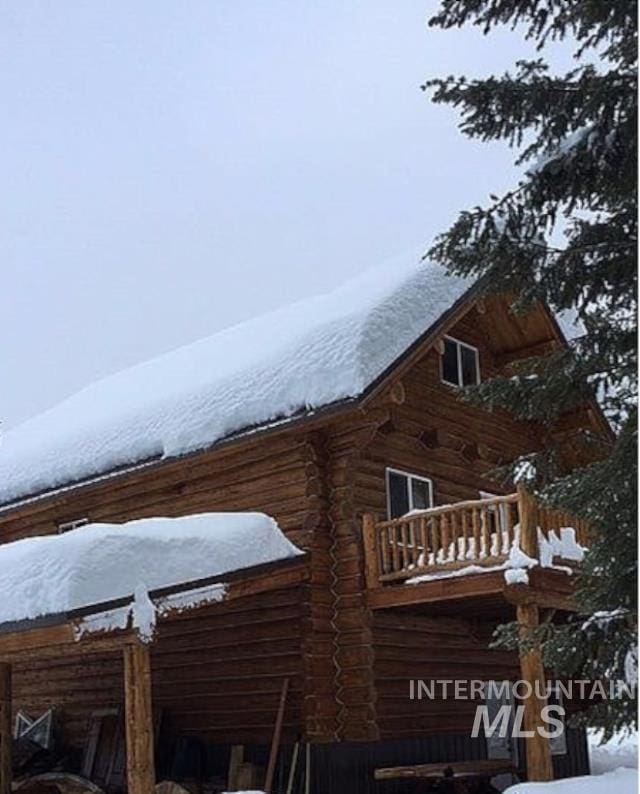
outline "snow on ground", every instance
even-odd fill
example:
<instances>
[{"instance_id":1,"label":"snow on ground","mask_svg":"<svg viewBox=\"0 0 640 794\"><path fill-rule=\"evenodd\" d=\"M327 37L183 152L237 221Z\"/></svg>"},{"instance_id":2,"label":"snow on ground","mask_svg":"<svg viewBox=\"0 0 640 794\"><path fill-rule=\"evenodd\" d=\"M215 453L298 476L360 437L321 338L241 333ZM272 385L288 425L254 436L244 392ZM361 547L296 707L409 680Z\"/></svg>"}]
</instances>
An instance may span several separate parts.
<instances>
[{"instance_id":1,"label":"snow on ground","mask_svg":"<svg viewBox=\"0 0 640 794\"><path fill-rule=\"evenodd\" d=\"M154 458L174 456L203 448L230 434L358 395L465 293L472 282L447 275L440 266L422 262L417 254L365 272L333 292L302 301L222 331L214 335L98 381L45 412L4 433L0 441L0 503Z\"/></svg>"},{"instance_id":2,"label":"snow on ground","mask_svg":"<svg viewBox=\"0 0 640 794\"><path fill-rule=\"evenodd\" d=\"M520 783L506 789L505 794L545 794L612 794L637 794L638 786L638 770L620 768L600 775L596 775L568 778L545 783Z\"/></svg>"},{"instance_id":3,"label":"snow on ground","mask_svg":"<svg viewBox=\"0 0 640 794\"><path fill-rule=\"evenodd\" d=\"M590 762L592 774L601 774L622 767L637 769L638 765L638 737L637 733L613 736L608 742L601 744L601 731L589 730L588 734Z\"/></svg>"},{"instance_id":4,"label":"snow on ground","mask_svg":"<svg viewBox=\"0 0 640 794\"><path fill-rule=\"evenodd\" d=\"M63 534L28 538L0 546L0 623L30 619L49 614L63 613L135 594L134 617L140 626L148 624L154 607L148 603L147 591L216 576L247 567L295 557L301 553L282 533L274 520L261 513L209 513L176 518L153 518L131 521L124 524L89 524ZM112 614L108 621L111 628L127 618L126 614ZM169 598L164 608L180 607L179 598L174 605ZM205 596L198 591L194 591L196 602ZM210 593L211 598L218 598L220 593Z\"/></svg>"},{"instance_id":5,"label":"snow on ground","mask_svg":"<svg viewBox=\"0 0 640 794\"><path fill-rule=\"evenodd\" d=\"M614 737L604 745L600 744L600 731L588 730L591 771L592 775L564 779L547 783L521 783L508 788L508 794L611 794L638 794L638 740L637 733Z\"/></svg>"}]
</instances>

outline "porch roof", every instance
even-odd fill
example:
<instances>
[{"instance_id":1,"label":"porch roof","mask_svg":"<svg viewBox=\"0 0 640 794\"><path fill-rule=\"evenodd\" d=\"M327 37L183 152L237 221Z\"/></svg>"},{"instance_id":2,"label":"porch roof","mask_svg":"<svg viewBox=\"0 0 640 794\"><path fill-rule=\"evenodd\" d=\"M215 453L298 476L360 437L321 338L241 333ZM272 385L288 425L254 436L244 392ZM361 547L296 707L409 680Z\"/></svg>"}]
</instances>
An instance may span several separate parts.
<instances>
[{"instance_id":1,"label":"porch roof","mask_svg":"<svg viewBox=\"0 0 640 794\"><path fill-rule=\"evenodd\" d=\"M75 621L76 634L133 628L143 635L152 627L157 616L224 599L226 584L298 561L304 554L286 538L272 518L260 513L207 513L175 518L160 517L136 520L121 524L90 524L60 535L27 538L0 546L0 634Z\"/></svg>"}]
</instances>

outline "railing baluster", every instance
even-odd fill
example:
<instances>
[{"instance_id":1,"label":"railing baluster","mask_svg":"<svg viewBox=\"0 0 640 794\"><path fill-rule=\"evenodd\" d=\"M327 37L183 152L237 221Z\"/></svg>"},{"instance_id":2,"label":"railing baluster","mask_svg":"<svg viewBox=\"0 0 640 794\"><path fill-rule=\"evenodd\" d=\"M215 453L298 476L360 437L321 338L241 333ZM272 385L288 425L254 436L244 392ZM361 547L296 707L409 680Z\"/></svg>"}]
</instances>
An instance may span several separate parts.
<instances>
[{"instance_id":1,"label":"railing baluster","mask_svg":"<svg viewBox=\"0 0 640 794\"><path fill-rule=\"evenodd\" d=\"M513 516L510 504L506 504L503 508L499 508L501 511L500 515L504 517L504 530L506 534L506 544L507 548L506 553L508 554L510 549L512 546L514 541L513 520Z\"/></svg>"},{"instance_id":2,"label":"railing baluster","mask_svg":"<svg viewBox=\"0 0 640 794\"><path fill-rule=\"evenodd\" d=\"M392 551L393 571L396 572L400 570L400 563L398 546L397 541L397 525L393 525L390 529L391 529L392 543Z\"/></svg>"},{"instance_id":3,"label":"railing baluster","mask_svg":"<svg viewBox=\"0 0 640 794\"><path fill-rule=\"evenodd\" d=\"M389 527L384 527L379 535L379 540L381 549L382 561L382 569L384 574L390 573L389 545L390 545L389 536Z\"/></svg>"},{"instance_id":4,"label":"railing baluster","mask_svg":"<svg viewBox=\"0 0 640 794\"><path fill-rule=\"evenodd\" d=\"M420 536L421 540L422 550L421 554L419 558L419 564L422 566L427 566L429 562L428 557L428 551L427 528L427 520L423 517L421 517L420 522Z\"/></svg>"},{"instance_id":5,"label":"railing baluster","mask_svg":"<svg viewBox=\"0 0 640 794\"><path fill-rule=\"evenodd\" d=\"M447 514L443 513L441 516L441 536L442 552L441 557L443 563L449 561L450 555L450 541L449 522Z\"/></svg>"},{"instance_id":6,"label":"railing baluster","mask_svg":"<svg viewBox=\"0 0 640 794\"><path fill-rule=\"evenodd\" d=\"M405 569L409 567L410 560L409 557L408 540L407 523L402 523L400 528L401 540L402 547L401 545L403 566Z\"/></svg>"},{"instance_id":7,"label":"railing baluster","mask_svg":"<svg viewBox=\"0 0 640 794\"><path fill-rule=\"evenodd\" d=\"M492 554L492 548L490 526L488 518L488 513L486 507L480 507L480 523L482 538L482 548L480 556L482 558L490 557Z\"/></svg>"},{"instance_id":8,"label":"railing baluster","mask_svg":"<svg viewBox=\"0 0 640 794\"><path fill-rule=\"evenodd\" d=\"M478 560L481 558L481 530L479 518L479 511L475 506L472 510L472 520L473 542L474 550L473 559Z\"/></svg>"},{"instance_id":9,"label":"railing baluster","mask_svg":"<svg viewBox=\"0 0 640 794\"><path fill-rule=\"evenodd\" d=\"M415 565L415 538L414 523L414 519L410 519L407 524L408 542L408 547L409 565L414 568Z\"/></svg>"},{"instance_id":10,"label":"railing baluster","mask_svg":"<svg viewBox=\"0 0 640 794\"><path fill-rule=\"evenodd\" d=\"M447 561L455 561L458 557L458 516L456 512L452 511L449 518L450 534L450 546L447 555Z\"/></svg>"},{"instance_id":11,"label":"railing baluster","mask_svg":"<svg viewBox=\"0 0 640 794\"><path fill-rule=\"evenodd\" d=\"M466 510L463 510L461 514L461 541L457 559L466 561L468 553L468 514Z\"/></svg>"},{"instance_id":12,"label":"railing baluster","mask_svg":"<svg viewBox=\"0 0 640 794\"><path fill-rule=\"evenodd\" d=\"M439 544L439 516L435 516L431 518L432 547L433 564L438 564L439 560L438 558Z\"/></svg>"}]
</instances>

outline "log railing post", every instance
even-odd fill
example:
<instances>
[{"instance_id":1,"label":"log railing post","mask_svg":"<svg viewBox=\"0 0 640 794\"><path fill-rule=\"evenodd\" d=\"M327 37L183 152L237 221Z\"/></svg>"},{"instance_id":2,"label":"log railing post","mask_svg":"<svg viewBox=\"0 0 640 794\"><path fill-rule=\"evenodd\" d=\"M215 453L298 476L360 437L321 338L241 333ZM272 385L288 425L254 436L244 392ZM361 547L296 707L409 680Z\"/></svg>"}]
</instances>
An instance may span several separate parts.
<instances>
[{"instance_id":1,"label":"log railing post","mask_svg":"<svg viewBox=\"0 0 640 794\"><path fill-rule=\"evenodd\" d=\"M151 692L150 654L148 645L136 641L124 647L125 728L126 734L127 794L153 794L155 785L153 724Z\"/></svg>"},{"instance_id":2,"label":"log railing post","mask_svg":"<svg viewBox=\"0 0 640 794\"><path fill-rule=\"evenodd\" d=\"M522 484L517 485L518 495L518 511L520 530L520 547L525 554L534 559L538 559L537 516L537 508L535 500Z\"/></svg>"},{"instance_id":3,"label":"log railing post","mask_svg":"<svg viewBox=\"0 0 640 794\"><path fill-rule=\"evenodd\" d=\"M548 781L553 779L553 770L551 752L549 739L542 735L538 729L546 727L541 715L542 709L546 704L546 698L540 696L545 690L545 679L540 648L535 647L520 654L521 679L531 685L531 694L523 699L524 711L524 726L526 731L533 733L525 739L527 767L527 777L529 781ZM537 627L539 622L538 606L532 604L518 604L517 609L517 619L520 626L521 639Z\"/></svg>"},{"instance_id":4,"label":"log railing post","mask_svg":"<svg viewBox=\"0 0 640 794\"><path fill-rule=\"evenodd\" d=\"M362 522L364 557L366 585L369 590L380 586L380 571L378 553L378 547L376 535L376 517L372 514L367 513L363 515Z\"/></svg>"},{"instance_id":5,"label":"log railing post","mask_svg":"<svg viewBox=\"0 0 640 794\"><path fill-rule=\"evenodd\" d=\"M0 663L0 794L11 794L12 788L12 722L11 665L7 663Z\"/></svg>"}]
</instances>

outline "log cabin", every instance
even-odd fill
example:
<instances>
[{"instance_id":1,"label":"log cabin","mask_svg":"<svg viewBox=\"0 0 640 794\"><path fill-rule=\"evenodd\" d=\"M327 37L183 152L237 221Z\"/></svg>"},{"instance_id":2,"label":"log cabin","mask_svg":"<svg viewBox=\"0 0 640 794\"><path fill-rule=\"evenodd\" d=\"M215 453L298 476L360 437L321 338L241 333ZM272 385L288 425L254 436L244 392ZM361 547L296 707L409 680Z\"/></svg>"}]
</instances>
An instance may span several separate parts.
<instances>
[{"instance_id":1,"label":"log cabin","mask_svg":"<svg viewBox=\"0 0 640 794\"><path fill-rule=\"evenodd\" d=\"M188 780L204 791L227 791L229 769L243 767L251 786L264 786L260 771L270 766L270 790L319 794L402 791L407 784L389 768L430 764L507 761L524 777L543 779L589 772L584 730L567 728L557 748L537 733L523 742L471 736L476 703L468 700L410 698L410 682L446 679L535 680L545 675L535 650L523 657L489 647L495 625L514 619L531 626L550 610L560 619L572 610L572 579L560 547L549 558L564 565L541 564L541 543L555 541L568 526L582 543L585 528L579 520L536 504L523 488L495 476L498 467L560 441L570 468L583 454L573 439L585 427L605 438L610 431L594 403L547 427L523 422L501 411L489 412L461 399L461 388L509 371L515 362L561 348L568 341L558 320L539 303L524 314L513 313L508 296L484 294L480 285L447 275L435 264L410 262L368 272L335 292L273 312L100 381L4 435L0 451L0 542L10 544L34 537L89 531L94 524L127 524L146 518L256 512L268 514L302 555L261 566L240 566L204 583L224 582L228 597L159 619L152 642L142 642L131 624L78 640L77 625L92 609L0 624L0 768L3 794L11 788L11 734L17 712L37 716L52 707L60 743L69 753L69 771L82 772L106 790L148 794L158 779ZM122 750L97 763L96 740L109 732L126 737L126 769ZM529 569L507 577L511 549L517 545L530 561ZM542 701L533 697L524 702L526 725L539 726ZM177 591L201 577L195 574L173 582ZM278 753L269 757L275 728L281 729ZM139 561L141 581L149 570ZM92 605L101 615L110 605Z\"/></svg>"}]
</instances>

